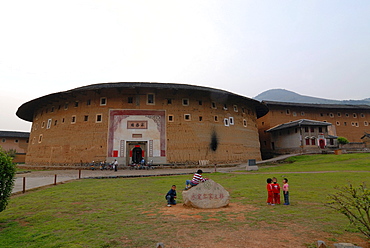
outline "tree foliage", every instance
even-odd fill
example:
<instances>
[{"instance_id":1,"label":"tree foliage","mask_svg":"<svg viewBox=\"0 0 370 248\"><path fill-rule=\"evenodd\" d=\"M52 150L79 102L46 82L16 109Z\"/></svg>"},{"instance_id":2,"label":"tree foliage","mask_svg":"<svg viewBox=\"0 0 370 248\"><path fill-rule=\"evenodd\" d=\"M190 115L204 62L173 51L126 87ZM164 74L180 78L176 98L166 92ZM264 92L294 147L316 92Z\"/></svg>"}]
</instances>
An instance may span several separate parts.
<instances>
[{"instance_id":1,"label":"tree foliage","mask_svg":"<svg viewBox=\"0 0 370 248\"><path fill-rule=\"evenodd\" d=\"M343 144L341 145L349 143L348 139L344 137L338 137L337 139L339 144Z\"/></svg>"},{"instance_id":2,"label":"tree foliage","mask_svg":"<svg viewBox=\"0 0 370 248\"><path fill-rule=\"evenodd\" d=\"M11 194L14 184L14 180L16 168L12 161L12 157L7 154L7 153L0 149L0 212L4 210L8 204L8 200Z\"/></svg>"},{"instance_id":3,"label":"tree foliage","mask_svg":"<svg viewBox=\"0 0 370 248\"><path fill-rule=\"evenodd\" d=\"M345 215L354 226L370 240L370 190L365 187L365 182L358 187L354 187L351 183L347 186L341 187L336 187L337 192L334 194L330 194L328 197L330 200L326 205L330 207Z\"/></svg>"}]
</instances>

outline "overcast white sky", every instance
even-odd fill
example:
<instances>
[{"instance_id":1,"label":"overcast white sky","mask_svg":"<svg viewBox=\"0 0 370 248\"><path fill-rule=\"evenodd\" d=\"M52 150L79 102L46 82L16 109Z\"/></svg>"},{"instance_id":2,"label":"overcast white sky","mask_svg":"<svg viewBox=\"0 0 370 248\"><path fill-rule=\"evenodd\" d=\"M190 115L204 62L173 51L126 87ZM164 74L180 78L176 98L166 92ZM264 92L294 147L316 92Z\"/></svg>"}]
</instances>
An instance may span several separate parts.
<instances>
[{"instance_id":1,"label":"overcast white sky","mask_svg":"<svg viewBox=\"0 0 370 248\"><path fill-rule=\"evenodd\" d=\"M294 91L300 94L331 99L361 99L370 97L370 1L310 0L277 1L273 0L233 0L143 1L106 0L20 1L0 0L0 130L30 131L30 124L15 116L18 107L28 101L49 94L91 84L111 82L149 82L182 83L206 86L225 90L249 97L253 97L268 89L281 88Z\"/></svg>"}]
</instances>

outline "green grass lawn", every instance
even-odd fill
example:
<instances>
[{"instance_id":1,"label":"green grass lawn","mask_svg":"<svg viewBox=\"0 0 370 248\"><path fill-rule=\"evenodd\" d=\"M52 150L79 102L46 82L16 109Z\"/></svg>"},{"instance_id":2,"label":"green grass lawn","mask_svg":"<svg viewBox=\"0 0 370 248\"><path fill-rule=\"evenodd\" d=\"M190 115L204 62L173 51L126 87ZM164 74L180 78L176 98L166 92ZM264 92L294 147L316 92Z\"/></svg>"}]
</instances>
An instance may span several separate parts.
<instances>
[{"instance_id":1,"label":"green grass lawn","mask_svg":"<svg viewBox=\"0 0 370 248\"><path fill-rule=\"evenodd\" d=\"M170 242L173 237L167 233L196 227L211 230L237 230L245 225L259 229L261 222L270 225L282 226L286 223L295 224L309 229L327 232L331 239L335 239L348 232L354 235L360 235L348 222L345 217L324 206L328 194L334 192L333 186L351 183L357 185L364 181L370 186L370 156L365 154L333 156L327 155L301 156L289 159L294 162L266 168L261 167L260 171L269 174L247 173L214 173L205 175L222 185L231 193L231 203L252 206L252 210L241 213L226 212L221 210L211 216L219 221L209 224L210 215L206 212L200 214L202 218L196 221L182 220L173 221L163 215L163 209L166 204L164 196L173 183L178 185L178 200L181 205L181 191L188 176L178 176L120 179L85 179L38 190L22 195L12 197L6 210L0 213L0 247L154 247L157 242ZM283 177L288 177L290 186L291 206L266 206L266 178L276 176L280 184ZM339 171L330 173L293 173L285 174L281 172L314 171L333 171ZM229 216L242 214L245 218L237 221ZM195 239L201 238L199 233L193 232Z\"/></svg>"}]
</instances>

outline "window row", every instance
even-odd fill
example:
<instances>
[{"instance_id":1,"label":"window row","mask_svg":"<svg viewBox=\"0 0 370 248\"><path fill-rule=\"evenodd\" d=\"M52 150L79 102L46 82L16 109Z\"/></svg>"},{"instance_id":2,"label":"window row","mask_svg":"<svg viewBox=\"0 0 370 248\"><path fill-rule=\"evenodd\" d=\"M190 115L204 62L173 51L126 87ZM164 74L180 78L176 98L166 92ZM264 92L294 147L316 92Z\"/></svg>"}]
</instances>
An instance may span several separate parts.
<instances>
[{"instance_id":1,"label":"window row","mask_svg":"<svg viewBox=\"0 0 370 248\"><path fill-rule=\"evenodd\" d=\"M146 104L149 105L155 105L155 94L153 93L149 93L147 94L146 95ZM66 102L64 105L64 110L67 110L70 106L71 105L75 108L80 106L80 101L76 101L72 102ZM189 106L190 102L189 98L183 98L181 99L183 107L184 106ZM100 106L106 106L107 104L107 97L101 97L100 100ZM132 96L128 96L127 99L127 103L132 104L134 103L134 97ZM174 99L170 98L166 98L168 106L169 105L173 104L174 100ZM217 105L215 101L210 104L213 109L217 109ZM232 110L233 108L234 112L238 112L238 106L236 105L232 105ZM222 107L224 110L228 110L228 108L227 104L223 104ZM89 98L86 102L86 105L91 105L91 101ZM56 108L53 105L50 110L50 112L54 112ZM198 100L198 105L203 105L203 101L202 100ZM245 109L243 106L241 109L243 114L247 111ZM44 113L48 113L49 108L46 108ZM60 110L62 107L62 105L59 105L57 109ZM248 114L251 114L251 111L249 109L247 110ZM44 112L41 112L41 116L42 114Z\"/></svg>"},{"instance_id":2,"label":"window row","mask_svg":"<svg viewBox=\"0 0 370 248\"><path fill-rule=\"evenodd\" d=\"M351 116L354 117L352 118L356 118L358 117L358 114L356 113L354 113L351 115L349 113L345 113L344 116L348 118ZM327 113L326 116L328 116L332 118L336 117L335 116L335 114L333 113ZM360 113L360 115L359 115L361 118L365 118L366 117L364 113ZM337 117L342 117L342 115L339 111L337 114ZM324 113L320 113L321 118L322 117L326 115Z\"/></svg>"},{"instance_id":3,"label":"window row","mask_svg":"<svg viewBox=\"0 0 370 248\"><path fill-rule=\"evenodd\" d=\"M4 143L5 143L7 139L6 138L2 138L1 142ZM18 139L14 139L14 143L18 143L21 141ZM26 143L28 143L28 139L27 138Z\"/></svg>"},{"instance_id":4,"label":"window row","mask_svg":"<svg viewBox=\"0 0 370 248\"><path fill-rule=\"evenodd\" d=\"M227 126L234 125L234 117L223 118L224 125ZM192 120L191 115L192 114L184 114L184 120L186 121L190 121ZM174 122L174 115L168 115L168 122ZM216 115L212 117L215 122L219 122L221 118L220 118ZM247 120L245 119L243 119L243 126L246 127L247 127ZM198 116L198 121L201 122L203 121L203 116Z\"/></svg>"},{"instance_id":5,"label":"window row","mask_svg":"<svg viewBox=\"0 0 370 248\"><path fill-rule=\"evenodd\" d=\"M304 131L305 133L312 132L310 133L315 132L315 128L313 127L304 127ZM324 129L322 128L324 127L318 127L318 132L322 133Z\"/></svg>"},{"instance_id":6,"label":"window row","mask_svg":"<svg viewBox=\"0 0 370 248\"><path fill-rule=\"evenodd\" d=\"M46 121L46 124L44 120L41 124L41 128L43 128L50 129L52 125L56 126L58 124L58 120L54 119L54 122L53 119L48 119L47 123ZM72 115L70 119L68 120L65 119L67 118L62 118L61 121L62 125L63 124L70 121L71 124L73 124L77 122L77 118L76 115ZM98 123L102 122L102 114L96 114L95 118L95 122ZM89 121L89 115L84 115L83 117L83 121L85 122ZM37 130L38 128L38 123L35 123L33 130Z\"/></svg>"},{"instance_id":7,"label":"window row","mask_svg":"<svg viewBox=\"0 0 370 248\"><path fill-rule=\"evenodd\" d=\"M355 127L359 127L359 125L360 127L359 122L351 122L350 125ZM368 121L364 121L363 125L365 126L369 126L369 122ZM345 126L349 126L349 122L347 125L347 122L343 122L344 127ZM341 124L341 122L337 121L336 124L338 126L342 125Z\"/></svg>"},{"instance_id":8,"label":"window row","mask_svg":"<svg viewBox=\"0 0 370 248\"><path fill-rule=\"evenodd\" d=\"M316 138L314 137L308 138L310 137L305 137L305 144L308 145L316 145Z\"/></svg>"}]
</instances>

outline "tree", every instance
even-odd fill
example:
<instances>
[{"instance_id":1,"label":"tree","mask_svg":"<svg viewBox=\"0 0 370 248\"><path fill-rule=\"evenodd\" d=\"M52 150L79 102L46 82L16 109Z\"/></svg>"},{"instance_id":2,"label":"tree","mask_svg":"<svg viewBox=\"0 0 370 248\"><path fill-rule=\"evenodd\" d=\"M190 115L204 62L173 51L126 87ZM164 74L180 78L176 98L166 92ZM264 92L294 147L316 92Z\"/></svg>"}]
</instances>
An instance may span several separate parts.
<instances>
[{"instance_id":1,"label":"tree","mask_svg":"<svg viewBox=\"0 0 370 248\"><path fill-rule=\"evenodd\" d=\"M338 137L337 139L339 144L342 145L349 143L348 139L344 137Z\"/></svg>"},{"instance_id":2,"label":"tree","mask_svg":"<svg viewBox=\"0 0 370 248\"><path fill-rule=\"evenodd\" d=\"M336 187L337 192L334 194L330 194L328 197L330 200L326 205L332 208L345 215L354 226L370 240L370 190L366 188L365 183L356 188L351 183L347 186L341 187Z\"/></svg>"},{"instance_id":3,"label":"tree","mask_svg":"<svg viewBox=\"0 0 370 248\"><path fill-rule=\"evenodd\" d=\"M14 185L14 181L15 173L16 169L11 157L5 152L0 148L0 212L4 210L8 204L8 200L11 194Z\"/></svg>"}]
</instances>

